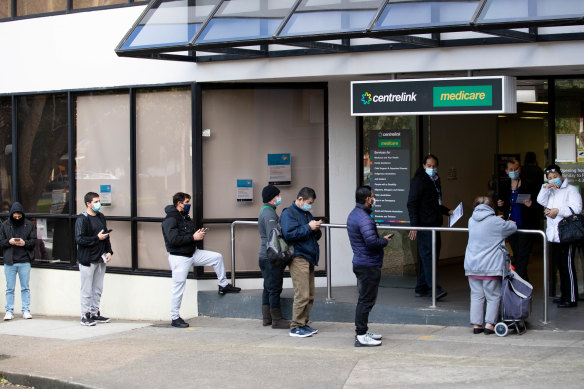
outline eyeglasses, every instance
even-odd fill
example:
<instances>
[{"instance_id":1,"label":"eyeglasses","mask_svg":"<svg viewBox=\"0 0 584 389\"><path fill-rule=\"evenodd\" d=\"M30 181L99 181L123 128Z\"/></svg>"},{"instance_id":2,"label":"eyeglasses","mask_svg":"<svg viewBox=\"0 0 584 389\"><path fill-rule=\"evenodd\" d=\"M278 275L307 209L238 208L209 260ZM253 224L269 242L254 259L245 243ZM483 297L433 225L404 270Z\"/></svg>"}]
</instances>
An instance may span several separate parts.
<instances>
[{"instance_id":1,"label":"eyeglasses","mask_svg":"<svg viewBox=\"0 0 584 389\"><path fill-rule=\"evenodd\" d=\"M552 169L546 169L545 172L547 174L553 172L557 172L555 168L550 168Z\"/></svg>"}]
</instances>

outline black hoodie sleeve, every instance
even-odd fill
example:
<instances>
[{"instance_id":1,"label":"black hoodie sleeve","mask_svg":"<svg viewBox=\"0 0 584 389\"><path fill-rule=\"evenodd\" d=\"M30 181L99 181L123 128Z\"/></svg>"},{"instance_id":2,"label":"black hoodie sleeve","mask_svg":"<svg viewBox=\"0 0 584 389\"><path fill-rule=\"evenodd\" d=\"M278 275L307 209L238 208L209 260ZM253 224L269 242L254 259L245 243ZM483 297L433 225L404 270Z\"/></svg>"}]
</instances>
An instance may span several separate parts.
<instances>
[{"instance_id":1,"label":"black hoodie sleeve","mask_svg":"<svg viewBox=\"0 0 584 389\"><path fill-rule=\"evenodd\" d=\"M25 237L25 244L24 248L28 250L34 250L34 249L36 245L37 236L36 231L36 226L31 222L27 220L26 223L27 223L26 227L29 232L28 231L28 236Z\"/></svg>"}]
</instances>

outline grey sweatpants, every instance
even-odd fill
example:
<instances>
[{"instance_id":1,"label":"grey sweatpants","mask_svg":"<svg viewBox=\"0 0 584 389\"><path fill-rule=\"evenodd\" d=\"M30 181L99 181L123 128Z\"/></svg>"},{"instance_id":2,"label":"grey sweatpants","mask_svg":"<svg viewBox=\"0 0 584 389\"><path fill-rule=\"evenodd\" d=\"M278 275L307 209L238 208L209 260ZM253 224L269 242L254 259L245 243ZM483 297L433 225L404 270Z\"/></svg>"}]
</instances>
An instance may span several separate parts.
<instances>
[{"instance_id":1,"label":"grey sweatpants","mask_svg":"<svg viewBox=\"0 0 584 389\"><path fill-rule=\"evenodd\" d=\"M103 288L103 282L106 270L106 263L99 261L101 262L92 263L88 266L79 265L81 280L81 313L82 317L89 312L91 316L97 316L99 309L101 296Z\"/></svg>"},{"instance_id":2,"label":"grey sweatpants","mask_svg":"<svg viewBox=\"0 0 584 389\"><path fill-rule=\"evenodd\" d=\"M489 323L494 325L498 320L499 312L499 308L501 297L501 279L495 280L486 280L474 279L469 277L468 279L471 291L470 316L470 322L473 324L482 326L484 322ZM486 308L486 316L484 307L485 299L487 303Z\"/></svg>"},{"instance_id":3,"label":"grey sweatpants","mask_svg":"<svg viewBox=\"0 0 584 389\"><path fill-rule=\"evenodd\" d=\"M222 287L227 285L226 275L222 255L216 252L205 250L201 250L197 249L194 254L190 257L181 256L169 254L168 260L172 273L171 308L171 320L179 319L179 313L183 295L185 288L186 281L190 268L194 266L213 266L218 279L218 285Z\"/></svg>"}]
</instances>

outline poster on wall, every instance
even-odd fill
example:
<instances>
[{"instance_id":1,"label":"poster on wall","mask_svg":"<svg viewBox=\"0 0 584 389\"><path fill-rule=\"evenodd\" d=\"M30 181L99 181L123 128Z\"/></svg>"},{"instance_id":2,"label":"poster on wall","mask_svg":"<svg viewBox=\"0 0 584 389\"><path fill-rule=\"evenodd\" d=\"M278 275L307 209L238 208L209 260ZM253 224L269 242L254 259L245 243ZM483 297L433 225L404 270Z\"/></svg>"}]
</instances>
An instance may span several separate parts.
<instances>
[{"instance_id":1,"label":"poster on wall","mask_svg":"<svg viewBox=\"0 0 584 389\"><path fill-rule=\"evenodd\" d=\"M556 134L556 162L577 162L576 141L576 134Z\"/></svg>"},{"instance_id":2,"label":"poster on wall","mask_svg":"<svg viewBox=\"0 0 584 389\"><path fill-rule=\"evenodd\" d=\"M111 206L112 204L112 200L111 185L100 185L100 201L102 206Z\"/></svg>"},{"instance_id":3,"label":"poster on wall","mask_svg":"<svg viewBox=\"0 0 584 389\"><path fill-rule=\"evenodd\" d=\"M409 223L409 218L407 207L410 179L410 130L371 130L369 134L370 184L375 195L376 201L373 210L373 216L376 223Z\"/></svg>"},{"instance_id":4,"label":"poster on wall","mask_svg":"<svg viewBox=\"0 0 584 389\"><path fill-rule=\"evenodd\" d=\"M562 178L567 178L569 183L577 187L582 196L582 188L584 188L584 163L557 163L562 171Z\"/></svg>"},{"instance_id":5,"label":"poster on wall","mask_svg":"<svg viewBox=\"0 0 584 389\"><path fill-rule=\"evenodd\" d=\"M268 183L272 185L291 185L291 158L290 153L282 153L278 154L267 154L268 162Z\"/></svg>"},{"instance_id":6,"label":"poster on wall","mask_svg":"<svg viewBox=\"0 0 584 389\"><path fill-rule=\"evenodd\" d=\"M249 202L253 201L253 180L249 179L237 179L236 184L237 188L236 195L236 200L239 202Z\"/></svg>"}]
</instances>

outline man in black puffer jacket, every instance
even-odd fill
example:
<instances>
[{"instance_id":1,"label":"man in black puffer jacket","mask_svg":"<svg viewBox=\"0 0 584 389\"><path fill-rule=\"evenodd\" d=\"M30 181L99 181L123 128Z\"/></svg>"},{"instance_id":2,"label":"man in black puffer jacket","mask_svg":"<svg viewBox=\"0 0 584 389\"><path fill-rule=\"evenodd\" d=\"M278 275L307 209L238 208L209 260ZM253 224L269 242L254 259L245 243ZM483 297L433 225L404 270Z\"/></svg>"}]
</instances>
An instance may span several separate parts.
<instances>
[{"instance_id":1,"label":"man in black puffer jacket","mask_svg":"<svg viewBox=\"0 0 584 389\"><path fill-rule=\"evenodd\" d=\"M189 215L191 195L179 191L173 197L173 204L165 207L166 216L162 223L162 231L167 251L169 255L169 262L172 273L171 310L171 325L180 328L185 328L190 326L180 317L179 313L187 277L191 267L196 266L212 266L217 274L219 287L218 292L221 296L227 293L238 293L241 289L233 286L227 282L223 259L220 253L204 250L197 250L196 243L203 240L206 234L206 229L202 228L195 231L195 226Z\"/></svg>"},{"instance_id":2,"label":"man in black puffer jacket","mask_svg":"<svg viewBox=\"0 0 584 389\"><path fill-rule=\"evenodd\" d=\"M452 211L443 205L442 200L441 182L437 172L439 162L436 156L429 154L424 159L422 167L418 168L411 182L407 205L411 227L440 227L443 222L443 215L451 215ZM417 239L419 266L418 281L415 290L415 297L425 297L431 295L432 283L432 231L410 231L409 236L411 240ZM448 293L440 287L437 274L436 276L436 300L445 297ZM439 258L441 243L440 233L436 232L436 258Z\"/></svg>"}]
</instances>

